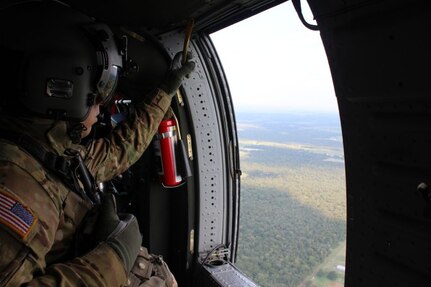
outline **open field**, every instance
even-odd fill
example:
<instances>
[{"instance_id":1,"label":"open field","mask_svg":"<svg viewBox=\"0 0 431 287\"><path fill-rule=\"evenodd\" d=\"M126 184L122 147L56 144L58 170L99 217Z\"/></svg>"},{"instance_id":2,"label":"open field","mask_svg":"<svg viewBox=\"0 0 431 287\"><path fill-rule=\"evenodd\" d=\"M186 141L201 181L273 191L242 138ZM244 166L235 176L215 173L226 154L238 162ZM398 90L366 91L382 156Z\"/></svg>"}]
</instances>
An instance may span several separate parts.
<instances>
[{"instance_id":1,"label":"open field","mask_svg":"<svg viewBox=\"0 0 431 287\"><path fill-rule=\"evenodd\" d=\"M254 279L261 286L295 287L317 268L340 242L345 240L345 203L344 170L341 166L329 168L314 166L301 166L296 168L288 166L273 166L266 164L254 163L247 160L242 163L243 176L242 181L240 232L238 260L238 266ZM339 287L325 284L334 284L340 280L330 281L321 276L313 284L318 287Z\"/></svg>"},{"instance_id":2,"label":"open field","mask_svg":"<svg viewBox=\"0 0 431 287\"><path fill-rule=\"evenodd\" d=\"M313 115L261 115L248 115L239 127L239 139L242 175L241 180L241 205L240 226L237 265L258 284L263 287L341 287L344 278L336 267L344 265L343 241L345 242L346 205L344 159L339 124L336 117L330 116L320 118Z\"/></svg>"},{"instance_id":3,"label":"open field","mask_svg":"<svg viewBox=\"0 0 431 287\"><path fill-rule=\"evenodd\" d=\"M293 167L289 165L280 166L253 162L248 160L243 160L241 167L243 172L242 181L250 186L264 190L269 186L274 189L288 193L301 203L317 210L327 217L336 219L345 220L346 216L345 193L345 178L344 167L341 165L336 165L332 167L320 166L312 166L310 165Z\"/></svg>"},{"instance_id":4,"label":"open field","mask_svg":"<svg viewBox=\"0 0 431 287\"><path fill-rule=\"evenodd\" d=\"M342 241L331 253L325 260L322 264L318 265L314 270L298 287L340 287L344 286L344 270L340 267L345 267L346 242Z\"/></svg>"},{"instance_id":5,"label":"open field","mask_svg":"<svg viewBox=\"0 0 431 287\"><path fill-rule=\"evenodd\" d=\"M267 141L262 141L246 139L239 140L240 146L254 146L257 148L262 146L280 148L294 150L300 150L320 154L326 154L332 156L343 156L343 151L336 147L324 146L320 146L308 144L294 143L283 143Z\"/></svg>"}]
</instances>

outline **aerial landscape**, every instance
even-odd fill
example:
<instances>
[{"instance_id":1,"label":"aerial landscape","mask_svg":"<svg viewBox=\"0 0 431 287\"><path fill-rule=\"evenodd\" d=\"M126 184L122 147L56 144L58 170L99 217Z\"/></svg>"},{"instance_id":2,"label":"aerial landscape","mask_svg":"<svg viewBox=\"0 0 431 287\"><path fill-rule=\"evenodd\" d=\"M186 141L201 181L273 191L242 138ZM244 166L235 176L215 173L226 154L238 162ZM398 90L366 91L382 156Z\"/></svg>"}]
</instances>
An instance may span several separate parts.
<instances>
[{"instance_id":1,"label":"aerial landscape","mask_svg":"<svg viewBox=\"0 0 431 287\"><path fill-rule=\"evenodd\" d=\"M241 182L241 203L240 234L237 260L236 264L260 286L299 287L334 287L343 286L345 258L346 207L344 163L342 139L338 114L293 113L279 114L249 113L236 113L242 173Z\"/></svg>"}]
</instances>

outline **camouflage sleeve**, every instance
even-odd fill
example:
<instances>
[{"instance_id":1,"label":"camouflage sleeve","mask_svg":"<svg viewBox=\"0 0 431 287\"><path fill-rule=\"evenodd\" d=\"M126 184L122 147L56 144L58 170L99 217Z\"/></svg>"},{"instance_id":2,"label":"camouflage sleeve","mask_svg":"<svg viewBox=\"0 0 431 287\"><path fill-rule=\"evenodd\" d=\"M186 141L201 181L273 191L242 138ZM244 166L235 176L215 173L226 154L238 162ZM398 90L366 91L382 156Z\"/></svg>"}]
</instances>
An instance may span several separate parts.
<instances>
[{"instance_id":1,"label":"camouflage sleeve","mask_svg":"<svg viewBox=\"0 0 431 287\"><path fill-rule=\"evenodd\" d=\"M157 89L150 103L141 103L135 107L136 111L135 116L119 125L112 131L109 137L97 140L91 143L89 147L85 162L90 171L98 182L109 180L125 171L140 158L150 143L157 130L160 123L170 106L171 101L171 97L161 90Z\"/></svg>"},{"instance_id":2,"label":"camouflage sleeve","mask_svg":"<svg viewBox=\"0 0 431 287\"><path fill-rule=\"evenodd\" d=\"M30 286L120 286L126 283L127 277L121 260L112 248L103 243L88 253L81 257L62 263L50 264L47 260L54 244L62 235L57 232L62 218L65 213L61 203L65 201L64 194L60 189L61 183L57 185L48 178L38 165L34 164L29 157L22 159L23 153L17 148L10 145L0 145L0 162L0 286L20 286L28 282ZM2 159L4 154L11 155L14 162Z\"/></svg>"},{"instance_id":3,"label":"camouflage sleeve","mask_svg":"<svg viewBox=\"0 0 431 287\"><path fill-rule=\"evenodd\" d=\"M127 284L128 277L119 257L114 250L105 243L101 243L94 249L83 257L76 258L68 262L55 264L48 266L44 275L34 278L32 281L28 282L30 286L34 287L41 286L57 286L61 287L72 286L99 286L103 287L114 286L126 286Z\"/></svg>"},{"instance_id":4,"label":"camouflage sleeve","mask_svg":"<svg viewBox=\"0 0 431 287\"><path fill-rule=\"evenodd\" d=\"M39 170L40 166L36 166L15 147L8 145L1 145L0 162L0 276L0 286L15 286L19 283L30 281L34 273L42 271L46 264L45 257L49 251L55 239L55 234L59 223L60 207L54 203L54 196L51 198L39 183L47 180ZM4 153L10 155L16 162L3 160Z\"/></svg>"},{"instance_id":5,"label":"camouflage sleeve","mask_svg":"<svg viewBox=\"0 0 431 287\"><path fill-rule=\"evenodd\" d=\"M20 286L25 283L32 287L41 286L57 286L61 287L72 286L99 286L103 287L114 286L127 286L127 275L119 257L111 247L103 243L86 255L64 263L59 263L48 266L42 273L40 267L36 263L31 251L17 241L10 237L8 233L4 233L0 230L1 239L2 263L9 261L6 267L0 274L0 286Z\"/></svg>"}]
</instances>

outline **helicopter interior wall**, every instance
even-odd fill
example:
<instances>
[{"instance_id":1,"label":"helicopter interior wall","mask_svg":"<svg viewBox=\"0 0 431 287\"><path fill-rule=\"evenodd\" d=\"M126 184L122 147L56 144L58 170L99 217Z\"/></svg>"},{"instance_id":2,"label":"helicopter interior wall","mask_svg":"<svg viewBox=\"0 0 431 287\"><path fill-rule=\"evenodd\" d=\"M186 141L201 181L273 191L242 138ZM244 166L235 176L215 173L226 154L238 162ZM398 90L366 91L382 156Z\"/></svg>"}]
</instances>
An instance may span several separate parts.
<instances>
[{"instance_id":1,"label":"helicopter interior wall","mask_svg":"<svg viewBox=\"0 0 431 287\"><path fill-rule=\"evenodd\" d=\"M127 72L127 75L122 77L119 83L119 90L125 94L129 98L133 100L138 100L148 93L152 89L159 84L165 75L169 67L170 60L169 56L156 40L151 35L140 33L124 28L115 27L113 28L118 39L124 36L127 36L127 52L129 60L136 64L139 70ZM127 66L131 66L130 62Z\"/></svg>"},{"instance_id":2,"label":"helicopter interior wall","mask_svg":"<svg viewBox=\"0 0 431 287\"><path fill-rule=\"evenodd\" d=\"M431 13L430 5L424 1L342 1L332 1L325 5L320 1L308 0L317 20L330 65L339 107L343 136L346 167L347 195L347 241L346 286L398 286L429 286L431 271L429 263L431 235L431 208L429 200L418 191L418 184L429 182L431 155L431 100L429 94L429 75L431 42L427 36L427 23ZM428 194L425 188L422 193Z\"/></svg>"}]
</instances>

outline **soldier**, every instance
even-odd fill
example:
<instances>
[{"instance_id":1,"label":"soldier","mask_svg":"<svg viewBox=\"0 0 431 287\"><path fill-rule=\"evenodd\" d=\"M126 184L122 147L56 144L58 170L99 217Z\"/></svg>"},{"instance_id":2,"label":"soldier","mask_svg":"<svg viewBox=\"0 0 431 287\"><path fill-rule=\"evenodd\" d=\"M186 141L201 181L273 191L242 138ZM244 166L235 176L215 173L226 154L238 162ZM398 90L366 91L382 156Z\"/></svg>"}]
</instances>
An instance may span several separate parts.
<instances>
[{"instance_id":1,"label":"soldier","mask_svg":"<svg viewBox=\"0 0 431 287\"><path fill-rule=\"evenodd\" d=\"M108 137L92 141L85 147L79 144L81 139L90 132L99 112L99 105L108 101L114 90L123 63L111 31L106 25L94 22L92 18L58 3L43 1L30 1L24 4L18 4L0 11L0 50L4 76L0 81L2 87L0 120L0 286L18 286L24 283L35 286L123 286L127 284L127 276L139 252L141 239L136 218L131 214L117 216L113 196L103 196L100 206L98 195L95 191L95 182L103 182L121 173L138 160L150 142L184 76L193 71L194 63L190 61L171 70L159 88L155 90L148 101L136 105L136 116L116 126ZM78 230L86 229L89 214L97 208L98 214L95 220L98 229L91 234L91 249L77 254Z\"/></svg>"}]
</instances>

